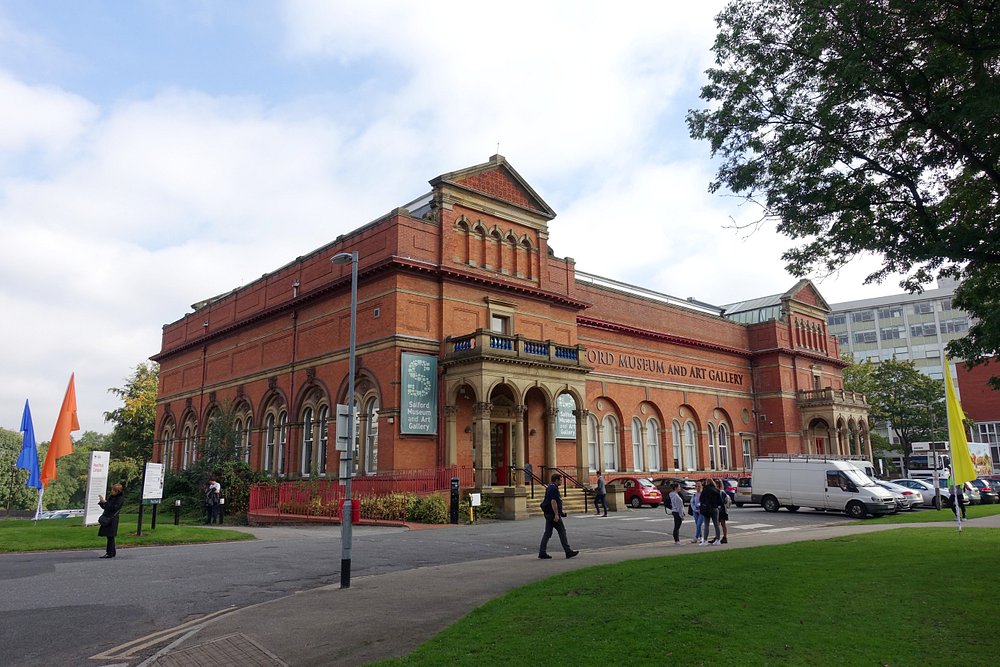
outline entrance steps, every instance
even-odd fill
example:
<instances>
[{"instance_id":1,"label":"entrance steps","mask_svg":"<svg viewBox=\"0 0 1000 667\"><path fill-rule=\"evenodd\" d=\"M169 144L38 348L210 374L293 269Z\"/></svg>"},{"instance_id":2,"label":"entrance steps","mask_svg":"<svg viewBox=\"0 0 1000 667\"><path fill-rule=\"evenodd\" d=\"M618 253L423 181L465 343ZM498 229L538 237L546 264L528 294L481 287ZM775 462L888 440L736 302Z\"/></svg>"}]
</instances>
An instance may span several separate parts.
<instances>
[{"instance_id":1,"label":"entrance steps","mask_svg":"<svg viewBox=\"0 0 1000 667\"><path fill-rule=\"evenodd\" d=\"M563 509L566 514L580 514L586 512L594 512L593 501L594 497L592 493L585 496L584 491L579 488L569 488L563 496ZM540 503L544 497L544 487L535 486L535 498L527 497L527 508L529 516L542 516L543 513L540 507ZM589 507L586 506L589 501Z\"/></svg>"}]
</instances>

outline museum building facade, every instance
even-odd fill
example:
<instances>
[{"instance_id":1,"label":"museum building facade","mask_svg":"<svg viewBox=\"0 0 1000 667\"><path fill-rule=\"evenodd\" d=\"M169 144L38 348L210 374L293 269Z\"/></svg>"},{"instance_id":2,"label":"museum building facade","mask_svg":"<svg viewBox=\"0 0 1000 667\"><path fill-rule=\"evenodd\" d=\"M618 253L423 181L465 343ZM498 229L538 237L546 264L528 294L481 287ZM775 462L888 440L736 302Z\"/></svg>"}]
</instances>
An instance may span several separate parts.
<instances>
[{"instance_id":1,"label":"museum building facade","mask_svg":"<svg viewBox=\"0 0 1000 667\"><path fill-rule=\"evenodd\" d=\"M472 484L478 489L517 488L525 483L524 470L561 469L585 484L597 472L716 476L750 470L754 456L771 453L870 454L865 398L844 391L838 345L826 330L830 308L810 281L801 280L785 293L723 308L674 297L576 270L574 259L556 257L549 247L549 223L556 215L501 155L482 164L436 177L428 194L295 260L249 284L193 305L193 311L163 327L157 406L154 457L172 469L182 469L198 458L209 423L224 416L233 420L245 459L254 467L284 479L337 478L340 457L334 446L336 405L348 403L351 267L330 262L339 253L358 252L354 459L358 476L447 467L470 469Z\"/></svg>"}]
</instances>

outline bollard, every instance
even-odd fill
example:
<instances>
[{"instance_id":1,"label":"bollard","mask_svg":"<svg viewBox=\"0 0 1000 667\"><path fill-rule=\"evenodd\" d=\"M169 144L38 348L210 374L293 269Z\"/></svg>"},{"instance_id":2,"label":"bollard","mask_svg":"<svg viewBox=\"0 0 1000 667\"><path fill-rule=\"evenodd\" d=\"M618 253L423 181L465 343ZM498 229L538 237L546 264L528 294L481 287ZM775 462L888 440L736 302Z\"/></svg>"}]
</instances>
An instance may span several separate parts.
<instances>
[{"instance_id":1,"label":"bollard","mask_svg":"<svg viewBox=\"0 0 1000 667\"><path fill-rule=\"evenodd\" d=\"M223 519L225 507L225 498L220 497L219 501L218 512L218 521L219 525L223 525Z\"/></svg>"},{"instance_id":2,"label":"bollard","mask_svg":"<svg viewBox=\"0 0 1000 667\"><path fill-rule=\"evenodd\" d=\"M459 500L459 477L456 477L451 478L450 493L450 511L449 516L451 524L458 524Z\"/></svg>"},{"instance_id":3,"label":"bollard","mask_svg":"<svg viewBox=\"0 0 1000 667\"><path fill-rule=\"evenodd\" d=\"M179 518L180 514L181 500L177 499L174 504L174 525L177 526L179 525Z\"/></svg>"}]
</instances>

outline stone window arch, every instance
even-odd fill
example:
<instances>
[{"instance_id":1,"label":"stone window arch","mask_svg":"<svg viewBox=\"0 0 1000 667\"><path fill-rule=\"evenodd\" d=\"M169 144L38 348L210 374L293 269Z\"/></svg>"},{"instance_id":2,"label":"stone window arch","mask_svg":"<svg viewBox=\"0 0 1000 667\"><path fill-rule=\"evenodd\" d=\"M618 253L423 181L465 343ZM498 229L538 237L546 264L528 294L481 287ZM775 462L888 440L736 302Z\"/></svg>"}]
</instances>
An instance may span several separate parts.
<instances>
[{"instance_id":1,"label":"stone window arch","mask_svg":"<svg viewBox=\"0 0 1000 667\"><path fill-rule=\"evenodd\" d=\"M660 431L660 427L656 418L651 417L646 421L645 436L645 442L647 454L646 459L646 463L647 467L650 472L655 472L661 470L660 444L659 439Z\"/></svg>"},{"instance_id":2,"label":"stone window arch","mask_svg":"<svg viewBox=\"0 0 1000 667\"><path fill-rule=\"evenodd\" d=\"M603 468L608 471L615 472L619 470L618 443L618 424L617 420L614 416L609 414L604 417L602 424L602 436Z\"/></svg>"},{"instance_id":3,"label":"stone window arch","mask_svg":"<svg viewBox=\"0 0 1000 667\"><path fill-rule=\"evenodd\" d=\"M643 429L641 421L638 417L633 417L632 422L631 434L632 438L633 470L637 472L644 470L643 433Z\"/></svg>"}]
</instances>

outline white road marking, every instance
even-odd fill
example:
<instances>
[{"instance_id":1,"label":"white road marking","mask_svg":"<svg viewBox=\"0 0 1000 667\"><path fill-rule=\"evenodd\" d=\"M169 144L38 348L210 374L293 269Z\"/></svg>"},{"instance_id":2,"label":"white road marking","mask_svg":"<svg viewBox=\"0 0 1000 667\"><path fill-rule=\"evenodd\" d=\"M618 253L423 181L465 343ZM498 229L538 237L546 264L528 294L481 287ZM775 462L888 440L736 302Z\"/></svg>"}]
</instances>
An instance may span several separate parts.
<instances>
[{"instance_id":1,"label":"white road marking","mask_svg":"<svg viewBox=\"0 0 1000 667\"><path fill-rule=\"evenodd\" d=\"M767 533L784 532L788 531L799 530L799 527L784 527L782 528L774 528L760 531L760 532Z\"/></svg>"},{"instance_id":2,"label":"white road marking","mask_svg":"<svg viewBox=\"0 0 1000 667\"><path fill-rule=\"evenodd\" d=\"M773 527L773 524L765 524L759 523L753 524L733 525L731 521L728 526L743 530L757 529L764 528L769 528Z\"/></svg>"}]
</instances>

